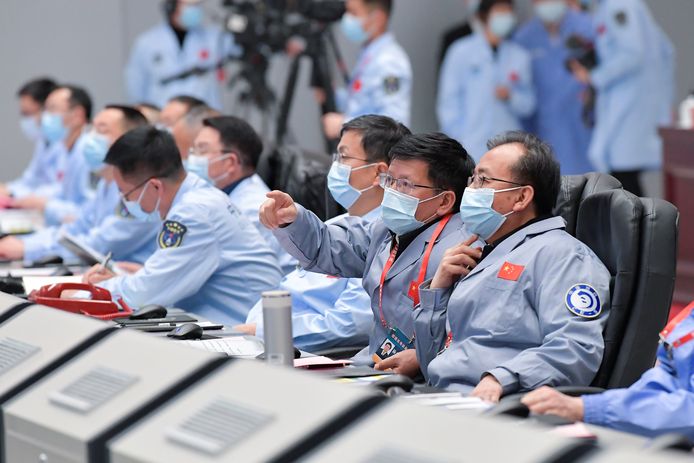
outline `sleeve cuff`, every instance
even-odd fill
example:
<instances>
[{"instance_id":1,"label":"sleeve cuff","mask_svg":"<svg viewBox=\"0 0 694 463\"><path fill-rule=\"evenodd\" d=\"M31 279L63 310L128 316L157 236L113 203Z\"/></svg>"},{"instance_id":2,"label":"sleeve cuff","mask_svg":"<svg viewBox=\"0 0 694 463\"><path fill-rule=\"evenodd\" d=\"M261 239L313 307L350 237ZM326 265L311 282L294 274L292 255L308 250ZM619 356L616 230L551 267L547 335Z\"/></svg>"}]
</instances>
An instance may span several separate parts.
<instances>
[{"instance_id":1,"label":"sleeve cuff","mask_svg":"<svg viewBox=\"0 0 694 463\"><path fill-rule=\"evenodd\" d=\"M452 292L452 288L444 289L430 289L431 279L422 283L419 288L420 305L423 310L441 311L446 310Z\"/></svg>"},{"instance_id":2,"label":"sleeve cuff","mask_svg":"<svg viewBox=\"0 0 694 463\"><path fill-rule=\"evenodd\" d=\"M605 424L607 420L605 419L607 415L606 410L607 403L604 394L594 394L592 395L587 395L581 396L584 407L584 416L583 421L590 424L601 425Z\"/></svg>"},{"instance_id":3,"label":"sleeve cuff","mask_svg":"<svg viewBox=\"0 0 694 463\"><path fill-rule=\"evenodd\" d=\"M519 381L517 376L506 369L501 367L498 367L486 372L482 376L487 374L492 375L502 386L504 395L518 391L519 387Z\"/></svg>"}]
</instances>

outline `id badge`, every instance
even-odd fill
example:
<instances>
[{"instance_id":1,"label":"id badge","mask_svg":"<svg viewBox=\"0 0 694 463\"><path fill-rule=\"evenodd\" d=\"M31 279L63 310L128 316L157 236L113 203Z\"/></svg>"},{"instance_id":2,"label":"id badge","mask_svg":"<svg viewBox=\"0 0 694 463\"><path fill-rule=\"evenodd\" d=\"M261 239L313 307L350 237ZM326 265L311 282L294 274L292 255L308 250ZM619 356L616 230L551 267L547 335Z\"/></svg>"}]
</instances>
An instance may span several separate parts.
<instances>
[{"instance_id":1,"label":"id badge","mask_svg":"<svg viewBox=\"0 0 694 463\"><path fill-rule=\"evenodd\" d=\"M387 336L380 345L373 356L373 360L377 363L398 353L408 349L413 348L413 340L409 339L399 328L392 328Z\"/></svg>"}]
</instances>

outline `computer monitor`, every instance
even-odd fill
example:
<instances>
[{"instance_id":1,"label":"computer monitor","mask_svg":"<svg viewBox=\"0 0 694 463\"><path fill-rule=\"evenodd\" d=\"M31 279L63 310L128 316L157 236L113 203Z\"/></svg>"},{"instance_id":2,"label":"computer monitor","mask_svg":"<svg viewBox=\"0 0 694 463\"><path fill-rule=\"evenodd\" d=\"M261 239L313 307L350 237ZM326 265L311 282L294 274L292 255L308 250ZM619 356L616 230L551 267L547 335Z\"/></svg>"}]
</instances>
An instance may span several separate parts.
<instances>
[{"instance_id":1,"label":"computer monitor","mask_svg":"<svg viewBox=\"0 0 694 463\"><path fill-rule=\"evenodd\" d=\"M43 461L96 462L106 461L105 442L132 424L223 364L227 359L217 354L183 346L172 340L156 338L132 330L119 330L74 358L59 369L48 375L2 407L5 432L5 458L7 462L39 462Z\"/></svg>"},{"instance_id":2,"label":"computer monitor","mask_svg":"<svg viewBox=\"0 0 694 463\"><path fill-rule=\"evenodd\" d=\"M488 417L415 404L396 399L343 431L306 456L301 460L309 462L348 461L362 462L403 461L418 463L438 463L458 461L478 461L526 463L568 461L563 458L580 452L581 448L590 444L572 440L549 434L548 430L536 427L523 421L499 417Z\"/></svg>"},{"instance_id":3,"label":"computer monitor","mask_svg":"<svg viewBox=\"0 0 694 463\"><path fill-rule=\"evenodd\" d=\"M270 366L257 361L235 359L232 363L217 371L180 396L177 400L158 410L109 444L110 463L199 463L229 461L272 461L276 459L293 460L286 455L300 446L314 446L333 433L338 432L347 424L373 409L387 399L368 388L337 383L315 372L294 370L283 366Z\"/></svg>"}]
</instances>

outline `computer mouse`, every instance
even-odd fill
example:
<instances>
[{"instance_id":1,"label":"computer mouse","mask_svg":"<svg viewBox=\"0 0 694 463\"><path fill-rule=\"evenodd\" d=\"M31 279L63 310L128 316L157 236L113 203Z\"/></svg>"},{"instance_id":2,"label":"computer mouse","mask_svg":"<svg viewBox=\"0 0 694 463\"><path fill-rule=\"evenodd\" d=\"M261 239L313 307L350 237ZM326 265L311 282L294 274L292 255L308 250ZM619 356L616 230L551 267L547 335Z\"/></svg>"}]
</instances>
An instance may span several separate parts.
<instances>
[{"instance_id":1,"label":"computer mouse","mask_svg":"<svg viewBox=\"0 0 694 463\"><path fill-rule=\"evenodd\" d=\"M380 390L390 396L403 394L411 391L414 385L414 383L412 379L404 375L394 374L381 379L373 383L372 386Z\"/></svg>"},{"instance_id":2,"label":"computer mouse","mask_svg":"<svg viewBox=\"0 0 694 463\"><path fill-rule=\"evenodd\" d=\"M203 335L203 328L195 323L186 323L179 326L166 335L169 337L178 340L184 340L201 339Z\"/></svg>"},{"instance_id":3,"label":"computer mouse","mask_svg":"<svg viewBox=\"0 0 694 463\"><path fill-rule=\"evenodd\" d=\"M163 306L156 304L150 304L144 306L137 310L131 315L130 315L129 319L134 320L144 320L164 318L167 316L167 309Z\"/></svg>"}]
</instances>

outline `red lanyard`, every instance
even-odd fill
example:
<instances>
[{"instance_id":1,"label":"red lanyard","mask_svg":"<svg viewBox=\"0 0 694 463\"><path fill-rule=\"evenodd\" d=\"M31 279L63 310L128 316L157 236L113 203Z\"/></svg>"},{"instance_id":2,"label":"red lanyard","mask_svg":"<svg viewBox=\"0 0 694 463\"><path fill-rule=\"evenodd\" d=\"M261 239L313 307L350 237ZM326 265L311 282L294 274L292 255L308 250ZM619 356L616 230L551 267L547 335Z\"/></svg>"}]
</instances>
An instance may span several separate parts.
<instances>
[{"instance_id":1,"label":"red lanyard","mask_svg":"<svg viewBox=\"0 0 694 463\"><path fill-rule=\"evenodd\" d=\"M449 215L441 219L430 239L427 247L425 251L417 282L417 287L424 281L430 257L436 241L453 215ZM379 292L379 315L382 326L387 329L388 325L384 315L382 303L383 303L383 289L386 278L389 271L393 265L398 251L398 245L396 241L392 249L389 257L385 265L380 279ZM418 305L419 301L418 292L414 302L414 306Z\"/></svg>"}]
</instances>

